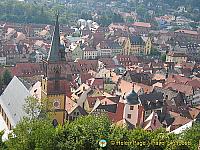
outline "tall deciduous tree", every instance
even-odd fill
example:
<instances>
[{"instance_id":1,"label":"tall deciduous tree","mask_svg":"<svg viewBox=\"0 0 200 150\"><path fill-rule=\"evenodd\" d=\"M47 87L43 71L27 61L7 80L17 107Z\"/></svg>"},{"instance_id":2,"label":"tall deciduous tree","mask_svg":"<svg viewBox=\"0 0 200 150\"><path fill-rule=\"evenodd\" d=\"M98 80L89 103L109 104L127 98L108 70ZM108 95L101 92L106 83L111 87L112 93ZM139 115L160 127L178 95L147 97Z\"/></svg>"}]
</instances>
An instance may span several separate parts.
<instances>
[{"instance_id":1,"label":"tall deciduous tree","mask_svg":"<svg viewBox=\"0 0 200 150\"><path fill-rule=\"evenodd\" d=\"M3 79L1 75L0 76L0 95L2 93L3 87Z\"/></svg>"},{"instance_id":2,"label":"tall deciduous tree","mask_svg":"<svg viewBox=\"0 0 200 150\"><path fill-rule=\"evenodd\" d=\"M9 70L5 70L5 72L3 74L3 83L6 85L8 85L12 79L12 76Z\"/></svg>"},{"instance_id":3,"label":"tall deciduous tree","mask_svg":"<svg viewBox=\"0 0 200 150\"><path fill-rule=\"evenodd\" d=\"M198 144L200 147L200 122L196 123L195 123L192 128L189 128L186 130L181 134L181 138L187 141L189 141L190 145L191 143L190 148L193 149L198 149Z\"/></svg>"},{"instance_id":4,"label":"tall deciduous tree","mask_svg":"<svg viewBox=\"0 0 200 150\"><path fill-rule=\"evenodd\" d=\"M6 144L8 147L8 149L23 150L55 150L55 147L57 144L55 140L55 130L56 130L51 123L51 121L50 120L42 119L35 119L31 120L25 119L17 125L16 128L13 129L13 133L8 137L10 137Z\"/></svg>"}]
</instances>

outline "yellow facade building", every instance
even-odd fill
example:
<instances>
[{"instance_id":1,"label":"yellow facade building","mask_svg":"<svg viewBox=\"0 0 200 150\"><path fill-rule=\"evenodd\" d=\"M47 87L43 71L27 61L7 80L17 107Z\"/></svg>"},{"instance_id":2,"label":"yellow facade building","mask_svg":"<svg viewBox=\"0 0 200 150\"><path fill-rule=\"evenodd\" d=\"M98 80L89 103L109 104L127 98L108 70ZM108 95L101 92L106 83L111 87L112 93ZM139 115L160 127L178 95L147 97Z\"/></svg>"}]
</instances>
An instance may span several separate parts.
<instances>
[{"instance_id":1,"label":"yellow facade building","mask_svg":"<svg viewBox=\"0 0 200 150\"><path fill-rule=\"evenodd\" d=\"M146 55L150 54L152 46L151 38L149 37L143 37L136 35L138 36L133 35L135 36L129 36L129 39L128 37L124 44L123 54L126 55Z\"/></svg>"},{"instance_id":2,"label":"yellow facade building","mask_svg":"<svg viewBox=\"0 0 200 150\"><path fill-rule=\"evenodd\" d=\"M166 62L170 62L179 63L186 62L187 60L187 55L184 53L182 53L174 52L171 51L167 53L166 58Z\"/></svg>"}]
</instances>

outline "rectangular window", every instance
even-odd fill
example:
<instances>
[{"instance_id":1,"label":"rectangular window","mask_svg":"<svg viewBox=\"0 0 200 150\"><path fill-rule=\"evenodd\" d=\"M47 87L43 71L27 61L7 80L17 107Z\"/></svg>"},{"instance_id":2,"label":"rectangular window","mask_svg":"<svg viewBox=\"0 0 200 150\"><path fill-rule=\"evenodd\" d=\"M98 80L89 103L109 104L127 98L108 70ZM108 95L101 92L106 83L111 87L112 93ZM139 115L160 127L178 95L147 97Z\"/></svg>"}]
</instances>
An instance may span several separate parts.
<instances>
[{"instance_id":1,"label":"rectangular window","mask_svg":"<svg viewBox=\"0 0 200 150\"><path fill-rule=\"evenodd\" d=\"M130 110L133 110L134 108L134 106L130 106Z\"/></svg>"},{"instance_id":2,"label":"rectangular window","mask_svg":"<svg viewBox=\"0 0 200 150\"><path fill-rule=\"evenodd\" d=\"M71 121L73 119L72 116L69 116L69 120Z\"/></svg>"},{"instance_id":3,"label":"rectangular window","mask_svg":"<svg viewBox=\"0 0 200 150\"><path fill-rule=\"evenodd\" d=\"M128 113L127 118L131 119L131 114L129 114Z\"/></svg>"}]
</instances>

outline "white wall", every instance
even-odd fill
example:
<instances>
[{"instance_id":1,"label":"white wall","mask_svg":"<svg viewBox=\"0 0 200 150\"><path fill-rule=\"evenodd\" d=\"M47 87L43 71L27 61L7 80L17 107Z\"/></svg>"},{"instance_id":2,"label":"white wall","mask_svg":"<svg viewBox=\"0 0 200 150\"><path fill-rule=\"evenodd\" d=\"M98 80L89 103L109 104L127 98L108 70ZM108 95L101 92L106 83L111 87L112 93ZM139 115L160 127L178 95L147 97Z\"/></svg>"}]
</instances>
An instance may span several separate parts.
<instances>
[{"instance_id":1,"label":"white wall","mask_svg":"<svg viewBox=\"0 0 200 150\"><path fill-rule=\"evenodd\" d=\"M6 65L6 57L0 57L0 65Z\"/></svg>"},{"instance_id":2,"label":"white wall","mask_svg":"<svg viewBox=\"0 0 200 150\"><path fill-rule=\"evenodd\" d=\"M138 105L133 105L125 104L124 110L124 114L123 118L124 118L130 122L132 124L136 126L136 125L138 118ZM132 110L130 110L130 106L134 106L134 109ZM128 115L129 114L131 114L131 118L129 120Z\"/></svg>"}]
</instances>

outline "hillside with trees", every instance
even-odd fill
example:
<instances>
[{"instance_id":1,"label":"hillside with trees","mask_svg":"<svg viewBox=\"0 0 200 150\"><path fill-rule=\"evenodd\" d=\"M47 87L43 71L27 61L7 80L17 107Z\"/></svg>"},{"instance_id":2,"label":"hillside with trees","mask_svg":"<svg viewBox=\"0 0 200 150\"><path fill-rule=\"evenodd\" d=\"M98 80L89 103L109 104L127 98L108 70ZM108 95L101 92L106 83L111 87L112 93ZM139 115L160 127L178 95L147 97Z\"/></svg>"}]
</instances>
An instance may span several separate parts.
<instances>
[{"instance_id":1,"label":"hillside with trees","mask_svg":"<svg viewBox=\"0 0 200 150\"><path fill-rule=\"evenodd\" d=\"M81 18L86 20L88 19L92 20L91 11L88 10L90 9L81 5L75 5L76 2L74 2L73 6L67 6L62 3L48 3L44 1L32 2L27 3L13 0L2 0L0 3L0 20L3 21L8 22L23 23L30 24L28 23L45 24L53 24L54 22L55 15L59 9L60 17L60 23L63 24L71 25L75 25L77 20ZM113 22L123 22L123 19L118 14L114 13L110 10L107 10L107 12L102 12L102 14L100 18L96 20L94 21L96 21L103 26L106 26Z\"/></svg>"},{"instance_id":2,"label":"hillside with trees","mask_svg":"<svg viewBox=\"0 0 200 150\"><path fill-rule=\"evenodd\" d=\"M13 0L0 0L0 20L2 21L20 23L25 23L48 24L53 24L53 19L57 10L59 10L60 14L60 21L62 24L75 25L77 20L81 18L86 19L90 19L95 21L99 23L100 25L105 26L113 22L125 22L122 18L117 12L121 11L128 12L137 12L140 21L151 22L153 17L169 13L169 10L172 9L177 10L181 6L185 6L187 11L182 14L180 14L199 22L200 15L199 10L200 12L200 4L195 0L174 0L176 1L168 0L144 0L143 2L139 1L123 1L125 0L116 1L112 7L109 5L112 5L112 1L107 1L109 0L99 2L99 1L82 0L78 1L67 2L63 1L58 1L36 0L32 1L28 0L25 2ZM95 13L99 14L97 18L93 18L92 15L97 14ZM149 12L153 12L152 14Z\"/></svg>"}]
</instances>

